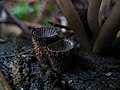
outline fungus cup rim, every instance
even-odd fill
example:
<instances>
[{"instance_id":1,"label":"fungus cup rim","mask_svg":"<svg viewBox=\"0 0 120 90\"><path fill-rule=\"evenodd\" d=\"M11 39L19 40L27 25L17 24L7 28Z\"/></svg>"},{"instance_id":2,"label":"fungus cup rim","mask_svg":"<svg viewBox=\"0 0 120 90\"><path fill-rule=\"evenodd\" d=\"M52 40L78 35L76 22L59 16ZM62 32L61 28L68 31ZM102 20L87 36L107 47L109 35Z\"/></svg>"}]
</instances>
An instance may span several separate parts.
<instances>
[{"instance_id":1,"label":"fungus cup rim","mask_svg":"<svg viewBox=\"0 0 120 90\"><path fill-rule=\"evenodd\" d=\"M48 38L58 35L57 30L56 28L46 27L41 27L39 28L34 28L33 32L32 30L32 35L35 37L43 39L44 38ZM47 30L45 31L49 30L47 31L52 30L54 31L53 34L50 35L50 34L47 36L42 36L42 37L39 35L34 34L38 31L41 31L39 30L44 30L42 31Z\"/></svg>"},{"instance_id":2,"label":"fungus cup rim","mask_svg":"<svg viewBox=\"0 0 120 90\"><path fill-rule=\"evenodd\" d=\"M72 41L68 39L61 39L63 40L59 40L54 43L51 44L47 46L48 51L57 53L62 52L60 53L65 52L72 50L74 48L74 44L73 41ZM69 48L65 50L59 50L61 51L57 50L52 50L49 48L56 44L61 42L63 42L61 43L67 42L71 45L70 48Z\"/></svg>"}]
</instances>

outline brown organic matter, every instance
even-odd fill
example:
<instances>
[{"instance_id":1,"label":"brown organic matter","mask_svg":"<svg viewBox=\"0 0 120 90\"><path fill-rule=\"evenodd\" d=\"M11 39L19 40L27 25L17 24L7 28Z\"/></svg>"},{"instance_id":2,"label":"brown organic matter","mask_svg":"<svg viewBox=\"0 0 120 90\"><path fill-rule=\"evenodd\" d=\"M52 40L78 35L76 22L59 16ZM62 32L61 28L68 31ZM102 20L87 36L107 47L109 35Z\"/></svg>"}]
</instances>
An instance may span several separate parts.
<instances>
[{"instance_id":1,"label":"brown organic matter","mask_svg":"<svg viewBox=\"0 0 120 90\"><path fill-rule=\"evenodd\" d=\"M0 90L12 90L12 88L11 88L6 80L6 79L1 71L0 72Z\"/></svg>"},{"instance_id":2,"label":"brown organic matter","mask_svg":"<svg viewBox=\"0 0 120 90\"><path fill-rule=\"evenodd\" d=\"M71 26L72 31L73 30L77 40L81 46L81 50L88 51L90 51L91 47L90 46L88 37L86 33L83 25L80 18L79 17L79 16L74 6L73 5L71 0L55 0L57 4L58 4L61 9L61 10L66 17L70 26Z\"/></svg>"},{"instance_id":3,"label":"brown organic matter","mask_svg":"<svg viewBox=\"0 0 120 90\"><path fill-rule=\"evenodd\" d=\"M98 33L99 33L100 29L100 27L98 21L99 7L100 9L101 0L96 0L98 1L94 0L88 0L89 4L88 9L88 13L87 17L88 19L88 23L90 28L93 33L93 38L92 43L94 43L95 39L96 38Z\"/></svg>"},{"instance_id":4,"label":"brown organic matter","mask_svg":"<svg viewBox=\"0 0 120 90\"><path fill-rule=\"evenodd\" d=\"M113 41L116 37L117 34L120 29L120 20L119 22L120 16L120 1L118 1L114 6L112 10L110 15L109 15L101 29L94 45L93 50L94 53L100 53L104 51L105 51L105 49L110 47Z\"/></svg>"}]
</instances>

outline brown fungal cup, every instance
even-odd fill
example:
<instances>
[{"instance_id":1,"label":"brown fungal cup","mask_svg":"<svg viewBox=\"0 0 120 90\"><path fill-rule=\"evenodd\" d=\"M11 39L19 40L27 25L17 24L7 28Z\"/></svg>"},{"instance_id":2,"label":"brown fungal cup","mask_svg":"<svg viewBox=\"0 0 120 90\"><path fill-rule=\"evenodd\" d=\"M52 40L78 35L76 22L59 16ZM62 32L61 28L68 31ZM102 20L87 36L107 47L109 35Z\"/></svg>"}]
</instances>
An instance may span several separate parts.
<instances>
[{"instance_id":1,"label":"brown fungal cup","mask_svg":"<svg viewBox=\"0 0 120 90\"><path fill-rule=\"evenodd\" d=\"M48 63L47 50L47 45L48 45L56 41L56 39L57 41L59 37L57 35L57 29L53 28L46 27L42 27L40 28L32 28L34 29L32 33L32 39L33 45L37 59L42 63L47 64Z\"/></svg>"},{"instance_id":2,"label":"brown fungal cup","mask_svg":"<svg viewBox=\"0 0 120 90\"><path fill-rule=\"evenodd\" d=\"M71 60L72 56L72 53L74 45L74 44L71 40L65 39L61 39L63 40L60 40L52 44L48 45L47 50L48 48L49 54L49 59L53 69L57 72L60 73L66 72L70 66L71 64L72 58Z\"/></svg>"}]
</instances>

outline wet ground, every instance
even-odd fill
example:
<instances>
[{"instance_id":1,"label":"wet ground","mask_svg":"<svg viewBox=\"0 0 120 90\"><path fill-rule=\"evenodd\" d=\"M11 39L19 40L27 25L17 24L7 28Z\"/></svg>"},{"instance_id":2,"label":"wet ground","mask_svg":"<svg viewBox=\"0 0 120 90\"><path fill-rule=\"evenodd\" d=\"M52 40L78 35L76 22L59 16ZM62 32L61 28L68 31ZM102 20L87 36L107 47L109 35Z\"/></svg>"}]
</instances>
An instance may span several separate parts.
<instances>
[{"instance_id":1,"label":"wet ground","mask_svg":"<svg viewBox=\"0 0 120 90\"><path fill-rule=\"evenodd\" d=\"M17 39L17 41L15 45L14 46L13 42L1 43L0 46L0 69L4 74L8 82L14 90L120 90L120 60L112 57L103 57L83 52L76 52L78 53L74 55L73 59L73 63L69 71L70 72L65 73L61 75L52 70L52 68L46 65L42 64L39 63L35 57L31 42L31 40L19 39Z\"/></svg>"}]
</instances>

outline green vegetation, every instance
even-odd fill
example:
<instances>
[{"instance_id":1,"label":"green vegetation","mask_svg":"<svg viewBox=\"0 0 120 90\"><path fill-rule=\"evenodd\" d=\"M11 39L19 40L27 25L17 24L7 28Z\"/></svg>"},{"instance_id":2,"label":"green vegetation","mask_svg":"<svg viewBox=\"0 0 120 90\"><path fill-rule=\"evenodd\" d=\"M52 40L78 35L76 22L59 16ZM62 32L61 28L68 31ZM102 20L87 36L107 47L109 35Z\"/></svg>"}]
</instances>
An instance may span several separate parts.
<instances>
[{"instance_id":1,"label":"green vegetation","mask_svg":"<svg viewBox=\"0 0 120 90\"><path fill-rule=\"evenodd\" d=\"M31 5L32 4L24 3L19 3L19 4L10 9L13 14L18 18L21 20L25 20L29 21L33 20L32 21L38 17L36 16L39 11L40 13L41 8L41 4L39 3L35 3ZM41 20L39 21L41 24L48 25L49 17L51 14L51 12L54 8L54 4L52 3L48 3L47 7L47 11L46 14L47 12L47 17L45 17Z\"/></svg>"},{"instance_id":2,"label":"green vegetation","mask_svg":"<svg viewBox=\"0 0 120 90\"><path fill-rule=\"evenodd\" d=\"M11 12L17 17L22 20L33 20L36 16L37 12L40 11L40 7L41 7L39 3L36 3L33 5L28 4L24 3L20 3L20 4L12 8L11 7Z\"/></svg>"}]
</instances>

